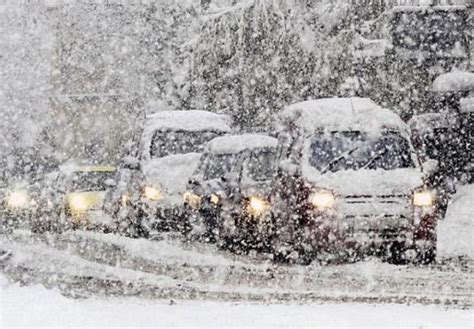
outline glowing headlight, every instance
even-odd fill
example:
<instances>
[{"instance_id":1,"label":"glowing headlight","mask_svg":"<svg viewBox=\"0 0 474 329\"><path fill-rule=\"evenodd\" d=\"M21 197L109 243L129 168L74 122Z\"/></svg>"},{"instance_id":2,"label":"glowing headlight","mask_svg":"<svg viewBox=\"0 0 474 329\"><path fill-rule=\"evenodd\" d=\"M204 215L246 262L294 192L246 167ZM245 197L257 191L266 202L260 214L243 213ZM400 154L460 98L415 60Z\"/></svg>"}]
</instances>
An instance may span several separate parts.
<instances>
[{"instance_id":1,"label":"glowing headlight","mask_svg":"<svg viewBox=\"0 0 474 329\"><path fill-rule=\"evenodd\" d=\"M270 203L266 200L262 198L253 196L254 197L250 197L249 201L246 208L247 212L252 215L256 216L260 216L266 214L270 209Z\"/></svg>"},{"instance_id":2,"label":"glowing headlight","mask_svg":"<svg viewBox=\"0 0 474 329\"><path fill-rule=\"evenodd\" d=\"M198 195L191 192L185 192L183 195L184 203L195 209L199 208L201 205L202 197Z\"/></svg>"},{"instance_id":3,"label":"glowing headlight","mask_svg":"<svg viewBox=\"0 0 474 329\"><path fill-rule=\"evenodd\" d=\"M27 192L23 191L18 191L14 192L11 192L7 197L7 205L11 208L24 208L28 206L28 196Z\"/></svg>"},{"instance_id":4,"label":"glowing headlight","mask_svg":"<svg viewBox=\"0 0 474 329\"><path fill-rule=\"evenodd\" d=\"M129 195L125 194L126 195L122 195L121 200L121 202L122 206L126 206L130 199Z\"/></svg>"},{"instance_id":5,"label":"glowing headlight","mask_svg":"<svg viewBox=\"0 0 474 329\"><path fill-rule=\"evenodd\" d=\"M423 191L421 192L415 192L413 198L413 203L415 206L424 207L428 207L433 205L433 195L431 192L427 191Z\"/></svg>"},{"instance_id":6,"label":"glowing headlight","mask_svg":"<svg viewBox=\"0 0 474 329\"><path fill-rule=\"evenodd\" d=\"M163 193L162 195L161 191L156 188L148 186L146 186L143 191L143 193L144 197L151 201L158 201L162 199L163 197Z\"/></svg>"},{"instance_id":7,"label":"glowing headlight","mask_svg":"<svg viewBox=\"0 0 474 329\"><path fill-rule=\"evenodd\" d=\"M86 211L89 207L89 204L85 197L81 195L73 195L68 198L68 202L70 210L73 212L78 213Z\"/></svg>"},{"instance_id":8,"label":"glowing headlight","mask_svg":"<svg viewBox=\"0 0 474 329\"><path fill-rule=\"evenodd\" d=\"M335 202L335 198L332 192L328 191L320 191L314 193L310 195L309 200L314 206L321 210L331 208L333 207Z\"/></svg>"},{"instance_id":9,"label":"glowing headlight","mask_svg":"<svg viewBox=\"0 0 474 329\"><path fill-rule=\"evenodd\" d=\"M50 200L47 200L47 201L46 205L48 209L52 209L54 207L54 203Z\"/></svg>"},{"instance_id":10,"label":"glowing headlight","mask_svg":"<svg viewBox=\"0 0 474 329\"><path fill-rule=\"evenodd\" d=\"M211 194L210 199L211 203L215 205L217 205L218 204L220 200L219 196L215 195L216 194Z\"/></svg>"}]
</instances>

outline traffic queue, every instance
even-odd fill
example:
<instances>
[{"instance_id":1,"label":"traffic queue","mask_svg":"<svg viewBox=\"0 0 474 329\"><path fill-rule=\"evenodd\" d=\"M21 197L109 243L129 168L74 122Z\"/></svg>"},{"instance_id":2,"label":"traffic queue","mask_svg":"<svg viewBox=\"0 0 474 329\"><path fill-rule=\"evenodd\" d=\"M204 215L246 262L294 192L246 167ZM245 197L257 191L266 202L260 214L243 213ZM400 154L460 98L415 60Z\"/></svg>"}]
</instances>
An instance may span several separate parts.
<instances>
[{"instance_id":1,"label":"traffic queue","mask_svg":"<svg viewBox=\"0 0 474 329\"><path fill-rule=\"evenodd\" d=\"M119 165L76 163L63 165L34 182L12 185L0 180L0 234L15 228L28 228L37 233L84 229L121 234L135 238L151 238L164 231L178 231L186 239L215 243L224 248L243 253L254 250L271 254L275 261L309 263L316 259L354 261L371 254L393 263L432 263L436 255L436 226L445 214L445 190L433 176L437 174L438 161L419 155L423 152L413 146L412 130L394 111L384 108L367 98L350 97L318 99L289 105L275 116L272 131L267 133L239 133L228 116L204 111L163 111L147 117L139 138L130 152Z\"/></svg>"}]
</instances>

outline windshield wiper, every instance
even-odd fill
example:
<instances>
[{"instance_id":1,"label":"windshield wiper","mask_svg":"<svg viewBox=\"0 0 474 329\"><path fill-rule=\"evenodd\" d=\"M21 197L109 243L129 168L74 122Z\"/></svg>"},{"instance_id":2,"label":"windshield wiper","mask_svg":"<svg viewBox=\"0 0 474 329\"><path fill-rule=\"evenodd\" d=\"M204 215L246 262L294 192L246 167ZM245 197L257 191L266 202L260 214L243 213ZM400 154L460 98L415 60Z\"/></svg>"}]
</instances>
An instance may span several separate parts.
<instances>
[{"instance_id":1,"label":"windshield wiper","mask_svg":"<svg viewBox=\"0 0 474 329\"><path fill-rule=\"evenodd\" d=\"M362 168L363 169L367 169L374 161L382 156L387 152L387 148L386 148L381 152L380 152L375 155L370 159L369 160Z\"/></svg>"},{"instance_id":2,"label":"windshield wiper","mask_svg":"<svg viewBox=\"0 0 474 329\"><path fill-rule=\"evenodd\" d=\"M337 164L340 161L346 158L359 148L359 146L358 146L345 152L341 155L339 157L335 158L328 163L328 165L321 170L321 174L323 174L332 169L336 163Z\"/></svg>"}]
</instances>

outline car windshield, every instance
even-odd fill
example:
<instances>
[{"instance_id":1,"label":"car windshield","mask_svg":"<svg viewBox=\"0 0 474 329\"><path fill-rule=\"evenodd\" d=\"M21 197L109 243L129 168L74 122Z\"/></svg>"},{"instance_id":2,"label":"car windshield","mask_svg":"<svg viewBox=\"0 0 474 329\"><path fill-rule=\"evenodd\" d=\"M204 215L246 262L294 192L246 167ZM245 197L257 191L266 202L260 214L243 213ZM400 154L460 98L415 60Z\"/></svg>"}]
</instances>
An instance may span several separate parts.
<instances>
[{"instance_id":1,"label":"car windshield","mask_svg":"<svg viewBox=\"0 0 474 329\"><path fill-rule=\"evenodd\" d=\"M322 172L330 171L333 172L345 170L372 169L378 169L391 170L399 168L415 167L411 157L409 141L393 131L374 138L369 137L365 134L358 132L337 132L339 133L323 134L317 135L312 137L310 143L310 154L309 159L310 165Z\"/></svg>"},{"instance_id":2,"label":"car windshield","mask_svg":"<svg viewBox=\"0 0 474 329\"><path fill-rule=\"evenodd\" d=\"M203 151L205 144L212 139L220 135L219 133L211 131L189 132L191 131L176 131L168 132L157 131L153 137L151 147L151 158L159 158L176 154L199 153Z\"/></svg>"},{"instance_id":3,"label":"car windshield","mask_svg":"<svg viewBox=\"0 0 474 329\"><path fill-rule=\"evenodd\" d=\"M250 159L248 163L248 170L250 178L256 181L262 181L270 179L272 176L276 159L276 153L275 149L265 149L252 152Z\"/></svg>"},{"instance_id":4,"label":"car windshield","mask_svg":"<svg viewBox=\"0 0 474 329\"><path fill-rule=\"evenodd\" d=\"M204 168L204 179L206 180L215 179L223 177L228 173L235 169L234 167L238 154L214 154L208 156L207 159L206 164Z\"/></svg>"},{"instance_id":5,"label":"car windshield","mask_svg":"<svg viewBox=\"0 0 474 329\"><path fill-rule=\"evenodd\" d=\"M73 172L71 179L71 191L97 191L106 190L108 187L107 181L113 181L115 176L115 172Z\"/></svg>"}]
</instances>

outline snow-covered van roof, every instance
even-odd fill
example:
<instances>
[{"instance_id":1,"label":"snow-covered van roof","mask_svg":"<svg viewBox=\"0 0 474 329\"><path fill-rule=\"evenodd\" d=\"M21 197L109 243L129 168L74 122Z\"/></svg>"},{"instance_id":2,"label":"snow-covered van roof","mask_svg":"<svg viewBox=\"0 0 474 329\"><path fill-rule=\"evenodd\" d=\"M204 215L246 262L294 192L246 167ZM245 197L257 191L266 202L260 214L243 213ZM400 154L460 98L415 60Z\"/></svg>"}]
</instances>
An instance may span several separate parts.
<instances>
[{"instance_id":1,"label":"snow-covered van roof","mask_svg":"<svg viewBox=\"0 0 474 329\"><path fill-rule=\"evenodd\" d=\"M247 150L251 150L259 148L273 148L277 147L278 142L276 138L261 134L243 134L241 135L231 135L223 136L215 138L208 143L206 147L206 151L210 153L217 154L225 154L238 153Z\"/></svg>"},{"instance_id":2,"label":"snow-covered van roof","mask_svg":"<svg viewBox=\"0 0 474 329\"><path fill-rule=\"evenodd\" d=\"M191 110L193 111L161 111L148 116L145 122L145 131L170 130L174 130L197 131L206 130L228 132L230 131L230 117L226 115L214 113L206 111Z\"/></svg>"},{"instance_id":3,"label":"snow-covered van roof","mask_svg":"<svg viewBox=\"0 0 474 329\"><path fill-rule=\"evenodd\" d=\"M474 96L472 96L470 97L462 98L460 101L460 112L465 113L474 113Z\"/></svg>"},{"instance_id":4,"label":"snow-covered van roof","mask_svg":"<svg viewBox=\"0 0 474 329\"><path fill-rule=\"evenodd\" d=\"M416 131L422 134L426 133L431 132L436 129L446 128L453 124L454 117L451 114L443 112L445 113L428 113L417 115L412 117L408 123L411 129Z\"/></svg>"},{"instance_id":5,"label":"snow-covered van roof","mask_svg":"<svg viewBox=\"0 0 474 329\"><path fill-rule=\"evenodd\" d=\"M384 129L397 130L408 132L408 127L401 119L398 115L390 110L383 108L368 98L363 98L354 97L350 98L327 98L307 101L290 105L281 112L279 116L279 124L282 129L293 127L301 129L310 134L316 131L351 131L378 132Z\"/></svg>"},{"instance_id":6,"label":"snow-covered van roof","mask_svg":"<svg viewBox=\"0 0 474 329\"><path fill-rule=\"evenodd\" d=\"M450 73L443 74L436 78L431 89L435 92L452 92L457 91L461 92L470 91L474 91L474 73L471 72L461 71L448 72Z\"/></svg>"},{"instance_id":7,"label":"snow-covered van roof","mask_svg":"<svg viewBox=\"0 0 474 329\"><path fill-rule=\"evenodd\" d=\"M431 0L398 0L396 6L392 8L394 12L420 11L427 10L438 10L446 11L465 10L470 3L471 0L439 0L435 1Z\"/></svg>"}]
</instances>

